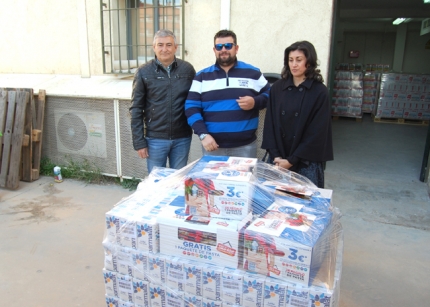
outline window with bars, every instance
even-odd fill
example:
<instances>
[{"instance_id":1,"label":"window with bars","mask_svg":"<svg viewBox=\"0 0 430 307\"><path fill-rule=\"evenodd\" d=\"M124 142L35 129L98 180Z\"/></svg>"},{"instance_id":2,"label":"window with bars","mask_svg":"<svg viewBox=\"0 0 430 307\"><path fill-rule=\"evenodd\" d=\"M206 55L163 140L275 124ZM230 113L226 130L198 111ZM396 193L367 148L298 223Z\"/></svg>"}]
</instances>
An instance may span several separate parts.
<instances>
[{"instance_id":1,"label":"window with bars","mask_svg":"<svg viewBox=\"0 0 430 307\"><path fill-rule=\"evenodd\" d=\"M103 69L104 73L125 74L134 73L139 66L154 58L154 54L152 46L154 34L161 29L166 29L170 30L175 34L178 47L176 57L183 57L183 24L184 20L183 15L183 0L101 0L101 23L102 35Z\"/></svg>"}]
</instances>

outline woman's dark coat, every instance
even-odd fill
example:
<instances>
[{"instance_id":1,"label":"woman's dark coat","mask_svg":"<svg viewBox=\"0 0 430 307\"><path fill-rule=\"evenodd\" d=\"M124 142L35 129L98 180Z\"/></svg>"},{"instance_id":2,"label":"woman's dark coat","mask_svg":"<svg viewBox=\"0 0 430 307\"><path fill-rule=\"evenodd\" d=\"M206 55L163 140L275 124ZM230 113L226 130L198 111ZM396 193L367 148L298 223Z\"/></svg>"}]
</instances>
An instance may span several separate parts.
<instances>
[{"instance_id":1,"label":"woman's dark coat","mask_svg":"<svg viewBox=\"0 0 430 307\"><path fill-rule=\"evenodd\" d=\"M331 109L328 91L325 85L320 82L311 79L307 79L297 87L293 83L292 76L287 79L282 79L277 81L272 85L266 113L263 136L262 148L268 150L272 157L281 157L288 160L293 166L297 166L301 163L316 162L322 162L333 160L332 130L331 123Z\"/></svg>"}]
</instances>

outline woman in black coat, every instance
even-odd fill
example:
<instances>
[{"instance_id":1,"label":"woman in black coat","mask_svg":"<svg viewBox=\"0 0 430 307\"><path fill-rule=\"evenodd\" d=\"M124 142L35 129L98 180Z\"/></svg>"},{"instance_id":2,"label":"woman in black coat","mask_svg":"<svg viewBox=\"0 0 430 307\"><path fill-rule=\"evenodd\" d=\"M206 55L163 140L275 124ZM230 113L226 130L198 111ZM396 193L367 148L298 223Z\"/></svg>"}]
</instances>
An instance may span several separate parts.
<instances>
[{"instance_id":1,"label":"woman in black coat","mask_svg":"<svg viewBox=\"0 0 430 307\"><path fill-rule=\"evenodd\" d=\"M282 78L274 83L271 88L269 102L267 107L263 135L262 148L267 150L275 165L298 173L307 177L318 187L324 188L324 163L333 159L332 133L331 122L331 109L328 91L323 83L323 79L317 66L317 56L314 46L308 41L299 41L286 48L284 54L284 65L281 76Z\"/></svg>"}]
</instances>

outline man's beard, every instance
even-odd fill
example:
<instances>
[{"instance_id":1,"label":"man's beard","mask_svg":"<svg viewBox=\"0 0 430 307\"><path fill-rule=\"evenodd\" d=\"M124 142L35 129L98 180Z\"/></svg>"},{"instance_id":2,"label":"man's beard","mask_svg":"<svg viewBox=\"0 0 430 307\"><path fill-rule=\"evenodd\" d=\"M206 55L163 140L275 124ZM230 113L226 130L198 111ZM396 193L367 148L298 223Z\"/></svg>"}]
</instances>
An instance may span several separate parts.
<instances>
[{"instance_id":1,"label":"man's beard","mask_svg":"<svg viewBox=\"0 0 430 307\"><path fill-rule=\"evenodd\" d=\"M235 62L237 58L236 56L231 56L229 53L227 58L221 58L221 53L217 58L217 63L221 66L229 66L235 63Z\"/></svg>"}]
</instances>

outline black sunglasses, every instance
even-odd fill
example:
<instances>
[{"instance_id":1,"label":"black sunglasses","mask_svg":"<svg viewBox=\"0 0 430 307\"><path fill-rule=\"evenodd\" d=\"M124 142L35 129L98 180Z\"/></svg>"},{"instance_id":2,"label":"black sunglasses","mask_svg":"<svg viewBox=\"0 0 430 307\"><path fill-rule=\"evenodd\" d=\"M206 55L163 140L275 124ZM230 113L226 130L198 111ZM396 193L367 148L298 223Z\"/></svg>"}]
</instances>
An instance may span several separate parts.
<instances>
[{"instance_id":1,"label":"black sunglasses","mask_svg":"<svg viewBox=\"0 0 430 307\"><path fill-rule=\"evenodd\" d=\"M217 51L221 51L224 46L226 50L231 50L235 44L233 43L226 43L224 44L215 44L215 48Z\"/></svg>"}]
</instances>

